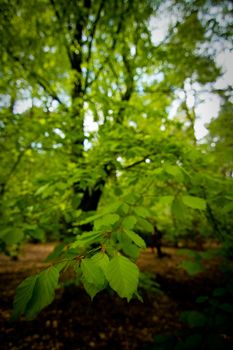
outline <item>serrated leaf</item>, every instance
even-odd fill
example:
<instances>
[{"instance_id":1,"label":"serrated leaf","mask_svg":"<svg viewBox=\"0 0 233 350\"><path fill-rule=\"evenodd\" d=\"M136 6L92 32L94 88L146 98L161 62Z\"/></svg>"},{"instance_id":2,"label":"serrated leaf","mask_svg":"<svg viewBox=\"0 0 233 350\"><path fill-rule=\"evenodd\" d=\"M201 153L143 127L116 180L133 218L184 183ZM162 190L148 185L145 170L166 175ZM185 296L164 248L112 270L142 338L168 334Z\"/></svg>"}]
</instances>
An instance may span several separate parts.
<instances>
[{"instance_id":1,"label":"serrated leaf","mask_svg":"<svg viewBox=\"0 0 233 350\"><path fill-rule=\"evenodd\" d=\"M131 258L135 260L137 259L140 253L140 248L133 243L129 242L125 242L127 241L123 242L122 241L121 247L124 253L125 254Z\"/></svg>"},{"instance_id":2,"label":"serrated leaf","mask_svg":"<svg viewBox=\"0 0 233 350\"><path fill-rule=\"evenodd\" d=\"M106 281L104 273L104 270L106 270L106 267L109 260L106 254L98 253L93 256L93 257L89 259L87 258L82 260L81 264L82 278L82 282L84 287L86 291L92 299L93 299L95 295L106 287Z\"/></svg>"},{"instance_id":3,"label":"serrated leaf","mask_svg":"<svg viewBox=\"0 0 233 350\"><path fill-rule=\"evenodd\" d=\"M127 258L121 255L117 255L109 262L108 267L106 271L106 276L109 283L112 289L117 292L118 295L123 298L125 297L129 301L137 290L139 277L139 272L138 267Z\"/></svg>"},{"instance_id":4,"label":"serrated leaf","mask_svg":"<svg viewBox=\"0 0 233 350\"><path fill-rule=\"evenodd\" d=\"M124 229L124 232L130 240L134 242L137 246L141 248L145 248L146 246L145 242L139 235L132 231L127 229Z\"/></svg>"},{"instance_id":5,"label":"serrated leaf","mask_svg":"<svg viewBox=\"0 0 233 350\"><path fill-rule=\"evenodd\" d=\"M25 314L27 319L31 319L35 317L42 309L48 305L53 301L54 297L55 290L58 286L59 272L55 267L51 267L34 276L27 278L17 287L14 302L13 319L17 319L21 314Z\"/></svg>"},{"instance_id":6,"label":"serrated leaf","mask_svg":"<svg viewBox=\"0 0 233 350\"><path fill-rule=\"evenodd\" d=\"M132 239L131 239L126 235L124 231L120 232L119 231L117 236L119 241L118 250L118 251L122 250L124 253L126 255L130 257L135 260L137 259L140 253L141 249L132 242Z\"/></svg>"},{"instance_id":7,"label":"serrated leaf","mask_svg":"<svg viewBox=\"0 0 233 350\"><path fill-rule=\"evenodd\" d=\"M91 298L93 301L93 299L97 293L101 291L102 289L103 291L103 287L98 285L92 284L86 281L85 278L82 278L82 282L85 290L87 293Z\"/></svg>"},{"instance_id":8,"label":"serrated leaf","mask_svg":"<svg viewBox=\"0 0 233 350\"><path fill-rule=\"evenodd\" d=\"M91 259L105 274L108 265L109 263L109 258L107 254L100 252L96 254L91 257Z\"/></svg>"},{"instance_id":9,"label":"serrated leaf","mask_svg":"<svg viewBox=\"0 0 233 350\"><path fill-rule=\"evenodd\" d=\"M110 228L120 219L119 215L115 214L108 214L104 216L96 220L95 219L94 226L97 231L98 230L104 227Z\"/></svg>"},{"instance_id":10,"label":"serrated leaf","mask_svg":"<svg viewBox=\"0 0 233 350\"><path fill-rule=\"evenodd\" d=\"M55 294L55 289L58 287L59 271L53 266L43 271L39 274L35 284L33 293L31 298L27 306L25 314L26 318L31 319L35 317L41 310L52 302L54 298Z\"/></svg>"},{"instance_id":11,"label":"serrated leaf","mask_svg":"<svg viewBox=\"0 0 233 350\"><path fill-rule=\"evenodd\" d=\"M190 196L182 196L182 200L185 205L189 207L194 209L205 210L206 208L206 201L203 199L198 197Z\"/></svg>"},{"instance_id":12,"label":"serrated leaf","mask_svg":"<svg viewBox=\"0 0 233 350\"><path fill-rule=\"evenodd\" d=\"M81 268L83 275L84 278L88 283L93 284L97 286L101 286L102 287L104 285L105 277L102 270L101 269L92 259L86 258L82 260L81 264Z\"/></svg>"},{"instance_id":13,"label":"serrated leaf","mask_svg":"<svg viewBox=\"0 0 233 350\"><path fill-rule=\"evenodd\" d=\"M16 290L16 293L14 298L13 307L12 319L14 320L18 319L20 315L25 313L26 307L32 296L37 278L38 278L38 274L27 278L20 283Z\"/></svg>"},{"instance_id":14,"label":"serrated leaf","mask_svg":"<svg viewBox=\"0 0 233 350\"><path fill-rule=\"evenodd\" d=\"M131 229L134 228L135 225L137 221L137 218L135 216L129 215L131 216L126 216L122 221L122 226L127 229Z\"/></svg>"}]
</instances>

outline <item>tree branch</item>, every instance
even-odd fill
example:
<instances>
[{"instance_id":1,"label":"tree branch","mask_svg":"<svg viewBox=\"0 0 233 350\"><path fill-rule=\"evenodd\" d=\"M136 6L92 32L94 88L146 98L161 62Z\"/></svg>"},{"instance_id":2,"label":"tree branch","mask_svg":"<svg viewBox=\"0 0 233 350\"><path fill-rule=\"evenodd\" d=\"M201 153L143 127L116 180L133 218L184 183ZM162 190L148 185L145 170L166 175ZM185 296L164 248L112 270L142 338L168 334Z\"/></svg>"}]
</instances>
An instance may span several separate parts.
<instances>
[{"instance_id":1,"label":"tree branch","mask_svg":"<svg viewBox=\"0 0 233 350\"><path fill-rule=\"evenodd\" d=\"M150 156L151 156L151 154L147 154L147 155L142 158L142 159L131 164L127 166L122 168L121 170L126 170L131 169L131 168L144 162L145 162L146 159Z\"/></svg>"}]
</instances>

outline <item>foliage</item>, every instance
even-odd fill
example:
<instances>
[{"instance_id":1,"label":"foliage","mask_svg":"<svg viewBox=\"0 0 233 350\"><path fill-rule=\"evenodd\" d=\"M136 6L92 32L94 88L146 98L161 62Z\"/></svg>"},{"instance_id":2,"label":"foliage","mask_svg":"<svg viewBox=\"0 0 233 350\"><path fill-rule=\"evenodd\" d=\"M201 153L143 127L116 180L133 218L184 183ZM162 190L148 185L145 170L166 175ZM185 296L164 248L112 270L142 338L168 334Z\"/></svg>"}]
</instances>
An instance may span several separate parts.
<instances>
[{"instance_id":1,"label":"foliage","mask_svg":"<svg viewBox=\"0 0 233 350\"><path fill-rule=\"evenodd\" d=\"M199 237L216 239L227 246L226 253L232 254L232 177L229 130L232 106L228 89L216 91L215 84L222 70L216 64L212 46L216 41L226 46L232 33L232 24L228 17L232 7L228 1L164 1L92 1L34 0L30 2L3 0L0 21L1 48L0 123L1 170L0 175L0 250L11 255L14 248L29 240L36 241L56 240L60 243L47 260L52 264L47 270L22 282L16 292L14 317L24 314L30 319L52 301L58 282L58 275L68 267L74 269L77 283L81 283L91 298L109 285L120 296L129 300L134 296L140 298L137 291L140 278L136 260L145 245L143 234L151 235L156 227L163 231L166 239L175 243L185 237L195 241ZM209 139L200 145L195 138L196 105L190 109L187 99L186 85L198 87L196 93L205 89L220 96L222 108L217 119L210 123ZM158 40L155 25L162 26L161 17L171 18L163 40ZM171 115L171 107L178 102L179 106L175 115ZM213 148L211 138L218 138ZM45 297L40 296L45 287Z\"/></svg>"}]
</instances>

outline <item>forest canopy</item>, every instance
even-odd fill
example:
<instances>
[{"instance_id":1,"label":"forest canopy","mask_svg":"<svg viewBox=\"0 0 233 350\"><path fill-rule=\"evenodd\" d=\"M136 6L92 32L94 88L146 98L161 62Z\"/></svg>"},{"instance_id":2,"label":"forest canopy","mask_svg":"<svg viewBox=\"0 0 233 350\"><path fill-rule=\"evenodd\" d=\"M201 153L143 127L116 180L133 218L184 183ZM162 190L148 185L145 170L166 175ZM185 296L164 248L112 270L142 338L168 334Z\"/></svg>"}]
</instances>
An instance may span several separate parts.
<instances>
[{"instance_id":1,"label":"forest canopy","mask_svg":"<svg viewBox=\"0 0 233 350\"><path fill-rule=\"evenodd\" d=\"M175 245L182 239L215 239L223 246L229 256L233 254L232 220L233 202L232 175L233 171L232 116L232 86L219 87L217 82L224 69L215 62L218 53L232 51L232 2L213 0L119 0L82 0L51 0L13 1L1 0L0 25L0 106L0 198L0 250L14 256L19 246L28 241L58 241L59 245L49 259L55 263L50 268L24 281L20 286L16 295L15 317L22 313L32 317L51 301L58 282L59 273L70 263L87 292L92 297L109 284L112 289L129 300L138 293L139 272L135 262L141 249L145 247L145 235L151 235L155 229L161 231L165 240ZM221 103L219 113L208 125L208 134L200 143L197 139L195 129L198 107L206 97L205 92L217 97ZM47 283L48 296L43 300L36 299L30 304L33 287L42 288ZM31 291L22 303L21 296L27 289ZM175 103L178 107L172 116L171 110Z\"/></svg>"}]
</instances>

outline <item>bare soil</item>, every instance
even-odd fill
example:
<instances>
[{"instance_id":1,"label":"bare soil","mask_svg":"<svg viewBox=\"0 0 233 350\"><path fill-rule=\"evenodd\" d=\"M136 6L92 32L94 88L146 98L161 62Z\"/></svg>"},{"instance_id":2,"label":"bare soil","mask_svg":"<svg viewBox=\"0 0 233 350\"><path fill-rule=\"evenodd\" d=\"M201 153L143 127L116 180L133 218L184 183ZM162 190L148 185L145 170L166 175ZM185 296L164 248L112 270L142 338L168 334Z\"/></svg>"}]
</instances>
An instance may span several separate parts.
<instances>
[{"instance_id":1,"label":"bare soil","mask_svg":"<svg viewBox=\"0 0 233 350\"><path fill-rule=\"evenodd\" d=\"M69 287L58 291L54 302L40 313L34 321L27 321L23 318L14 322L10 320L13 298L16 287L24 278L41 270L44 266L43 260L53 250L54 244L28 244L24 247L18 261L14 261L5 256L0 256L0 349L5 350L33 349L38 350L61 350L65 349L74 350L98 349L125 350L144 349L153 342L155 334L171 333L185 327L179 320L180 311L196 308L195 300L197 296L207 294L215 286L220 286L222 282L217 260L206 263L206 271L192 277L178 267L182 259L175 248L164 248L166 256L160 259L148 249L143 252L138 261L139 268L143 271L149 271L155 276L161 287L162 293L143 292L144 303L134 299L129 303L125 300L120 299L117 295L106 291L98 294L92 302L83 289L76 287Z\"/></svg>"}]
</instances>

